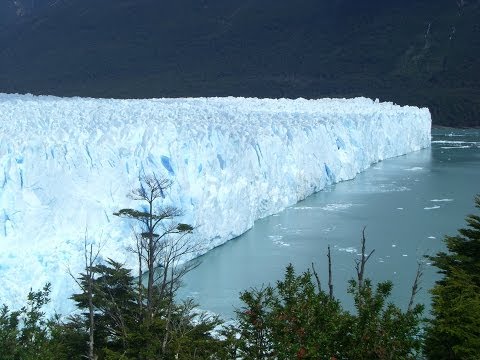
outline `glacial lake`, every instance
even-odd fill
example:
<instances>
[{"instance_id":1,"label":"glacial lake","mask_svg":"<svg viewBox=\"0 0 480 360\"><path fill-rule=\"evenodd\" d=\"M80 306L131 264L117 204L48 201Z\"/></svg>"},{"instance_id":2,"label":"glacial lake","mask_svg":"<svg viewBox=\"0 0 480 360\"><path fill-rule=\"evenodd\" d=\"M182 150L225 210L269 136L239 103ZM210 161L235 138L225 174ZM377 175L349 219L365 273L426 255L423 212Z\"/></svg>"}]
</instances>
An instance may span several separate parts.
<instances>
[{"instance_id":1,"label":"glacial lake","mask_svg":"<svg viewBox=\"0 0 480 360\"><path fill-rule=\"evenodd\" d=\"M336 184L321 191L275 215L257 221L251 230L202 256L202 264L184 278L184 286L179 293L179 298L193 297L202 309L214 312L226 319L233 318L235 309L241 307L239 291L275 282L283 277L285 267L291 262L300 273L314 264L322 282L323 288L327 290L327 246L331 245L334 291L334 295L350 310L354 302L347 293L348 280L355 276L355 260L358 256L362 229L366 226L367 251L376 249L367 266L366 274L374 283L389 279L394 285L391 300L403 308L407 306L418 262L424 262L424 274L421 281L421 289L416 298L416 303L424 303L429 310L430 297L428 291L438 277L436 270L423 257L445 248L442 241L444 235L455 235L458 228L464 227L466 214L475 213L474 196L480 193L480 130L432 129L432 148L376 163L352 180Z\"/></svg>"}]
</instances>

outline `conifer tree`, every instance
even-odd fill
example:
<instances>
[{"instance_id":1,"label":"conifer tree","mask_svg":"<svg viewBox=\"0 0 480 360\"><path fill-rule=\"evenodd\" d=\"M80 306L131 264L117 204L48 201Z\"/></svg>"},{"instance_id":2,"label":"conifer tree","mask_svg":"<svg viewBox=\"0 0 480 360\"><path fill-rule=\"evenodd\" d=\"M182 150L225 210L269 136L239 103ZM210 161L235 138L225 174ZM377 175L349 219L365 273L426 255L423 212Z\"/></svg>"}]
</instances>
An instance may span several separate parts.
<instances>
[{"instance_id":1,"label":"conifer tree","mask_svg":"<svg viewBox=\"0 0 480 360\"><path fill-rule=\"evenodd\" d=\"M70 325L77 325L77 332L87 331L90 335L91 314L95 325L94 340L95 347L93 351L98 358L104 358L105 354L125 353L129 347L129 341L130 331L140 324L134 287L134 278L130 271L114 260L108 259L105 263L92 266L89 270L89 276L81 274L79 281L82 292L78 294L74 294L72 298L76 303L77 308L84 311L83 318L70 318Z\"/></svg>"},{"instance_id":2,"label":"conifer tree","mask_svg":"<svg viewBox=\"0 0 480 360\"><path fill-rule=\"evenodd\" d=\"M443 238L449 252L440 252L429 258L443 276L436 284L432 290L432 317L426 330L425 347L425 354L430 359L477 359L480 355L480 215L468 215L466 219L467 227L458 230L458 235ZM476 208L480 209L480 195L475 198Z\"/></svg>"}]
</instances>

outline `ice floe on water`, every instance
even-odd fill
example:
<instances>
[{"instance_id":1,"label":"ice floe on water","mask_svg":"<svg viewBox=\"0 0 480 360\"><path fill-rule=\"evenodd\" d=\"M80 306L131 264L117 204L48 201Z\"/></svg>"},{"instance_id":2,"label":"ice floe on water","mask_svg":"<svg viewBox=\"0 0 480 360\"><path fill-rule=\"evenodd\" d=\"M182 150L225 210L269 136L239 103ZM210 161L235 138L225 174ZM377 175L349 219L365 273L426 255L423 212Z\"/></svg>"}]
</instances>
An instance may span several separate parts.
<instances>
[{"instance_id":1,"label":"ice floe on water","mask_svg":"<svg viewBox=\"0 0 480 360\"><path fill-rule=\"evenodd\" d=\"M338 250L336 251L351 253L357 253L357 249L354 247L340 247L334 246L334 249Z\"/></svg>"},{"instance_id":2,"label":"ice floe on water","mask_svg":"<svg viewBox=\"0 0 480 360\"><path fill-rule=\"evenodd\" d=\"M424 207L424 210L433 210L438 209L441 207L437 205L434 206L428 207Z\"/></svg>"},{"instance_id":3,"label":"ice floe on water","mask_svg":"<svg viewBox=\"0 0 480 360\"><path fill-rule=\"evenodd\" d=\"M283 241L282 242L283 236L279 235L271 235L269 236L268 236L272 241L275 245L286 247L289 247L290 245L290 244Z\"/></svg>"},{"instance_id":4,"label":"ice floe on water","mask_svg":"<svg viewBox=\"0 0 480 360\"><path fill-rule=\"evenodd\" d=\"M460 141L442 140L435 140L431 142L433 143L431 144L436 144L455 145L460 145L458 146L465 145L472 145L470 146L478 145L476 146L480 145L480 142L472 141Z\"/></svg>"},{"instance_id":5,"label":"ice floe on water","mask_svg":"<svg viewBox=\"0 0 480 360\"><path fill-rule=\"evenodd\" d=\"M428 239L436 239L436 237L434 236L429 236Z\"/></svg>"},{"instance_id":6,"label":"ice floe on water","mask_svg":"<svg viewBox=\"0 0 480 360\"><path fill-rule=\"evenodd\" d=\"M382 184L377 190L377 192L383 193L396 192L403 192L412 190L408 187L404 186L397 186L394 184Z\"/></svg>"},{"instance_id":7,"label":"ice floe on water","mask_svg":"<svg viewBox=\"0 0 480 360\"><path fill-rule=\"evenodd\" d=\"M463 149L475 147L480 147L480 142L474 141L462 141L442 140L435 140L431 142L433 143L431 144L445 145L440 147L442 149Z\"/></svg>"},{"instance_id":8,"label":"ice floe on water","mask_svg":"<svg viewBox=\"0 0 480 360\"><path fill-rule=\"evenodd\" d=\"M423 167L413 167L404 169L406 171L418 171L423 170Z\"/></svg>"},{"instance_id":9,"label":"ice floe on water","mask_svg":"<svg viewBox=\"0 0 480 360\"><path fill-rule=\"evenodd\" d=\"M332 225L332 226L327 227L323 229L322 228L322 232L328 233L334 231L336 229L336 225Z\"/></svg>"},{"instance_id":10,"label":"ice floe on water","mask_svg":"<svg viewBox=\"0 0 480 360\"><path fill-rule=\"evenodd\" d=\"M319 207L323 210L328 211L340 211L345 210L355 205L351 203L335 203L333 204L328 204L322 207Z\"/></svg>"},{"instance_id":11,"label":"ice floe on water","mask_svg":"<svg viewBox=\"0 0 480 360\"><path fill-rule=\"evenodd\" d=\"M432 202L449 202L454 201L454 199L446 198L442 199L435 199L429 200Z\"/></svg>"},{"instance_id":12,"label":"ice floe on water","mask_svg":"<svg viewBox=\"0 0 480 360\"><path fill-rule=\"evenodd\" d=\"M296 210L306 210L321 209L321 207L302 206L294 206L296 207L291 207L291 209Z\"/></svg>"}]
</instances>

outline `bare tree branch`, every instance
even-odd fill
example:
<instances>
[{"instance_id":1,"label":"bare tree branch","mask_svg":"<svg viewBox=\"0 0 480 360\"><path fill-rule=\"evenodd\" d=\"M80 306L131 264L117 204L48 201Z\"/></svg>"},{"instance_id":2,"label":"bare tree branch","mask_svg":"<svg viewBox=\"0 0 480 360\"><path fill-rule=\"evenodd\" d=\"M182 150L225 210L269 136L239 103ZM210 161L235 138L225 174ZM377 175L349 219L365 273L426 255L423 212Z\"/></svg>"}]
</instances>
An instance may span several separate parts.
<instances>
[{"instance_id":1,"label":"bare tree branch","mask_svg":"<svg viewBox=\"0 0 480 360\"><path fill-rule=\"evenodd\" d=\"M331 254L330 245L328 245L328 251L327 255L328 259L328 275L329 279L328 281L329 291L329 295L330 299L333 299L333 288L332 275L332 271Z\"/></svg>"},{"instance_id":2,"label":"bare tree branch","mask_svg":"<svg viewBox=\"0 0 480 360\"><path fill-rule=\"evenodd\" d=\"M408 310L406 311L411 311L412 308L414 303L414 300L417 294L421 289L419 286L422 275L423 277L424 264L418 260L417 265L417 269L415 278L414 282L412 286L410 300L409 299Z\"/></svg>"},{"instance_id":3,"label":"bare tree branch","mask_svg":"<svg viewBox=\"0 0 480 360\"><path fill-rule=\"evenodd\" d=\"M363 288L364 274L365 270L365 266L367 262L375 250L372 250L367 257L366 252L365 245L366 241L365 234L366 227L364 227L362 231L361 248L361 260L355 260L356 265L355 266L357 274L358 286L360 290Z\"/></svg>"},{"instance_id":4,"label":"bare tree branch","mask_svg":"<svg viewBox=\"0 0 480 360\"><path fill-rule=\"evenodd\" d=\"M87 297L89 317L89 329L88 352L86 357L90 360L98 359L94 349L94 343L95 321L94 322L95 307L93 303L93 283L95 279L95 275L94 266L97 261L98 257L103 246L102 243L99 243L94 253L93 243L88 244L88 231L86 228L84 238L84 269L85 273L82 274L83 279L86 283L85 285L82 281L72 274L71 269L67 269L68 273Z\"/></svg>"},{"instance_id":5,"label":"bare tree branch","mask_svg":"<svg viewBox=\"0 0 480 360\"><path fill-rule=\"evenodd\" d=\"M321 288L321 284L320 279L316 270L314 266L314 265L313 261L311 265L312 267L312 271L314 276L316 280L318 290L320 293L322 289Z\"/></svg>"}]
</instances>

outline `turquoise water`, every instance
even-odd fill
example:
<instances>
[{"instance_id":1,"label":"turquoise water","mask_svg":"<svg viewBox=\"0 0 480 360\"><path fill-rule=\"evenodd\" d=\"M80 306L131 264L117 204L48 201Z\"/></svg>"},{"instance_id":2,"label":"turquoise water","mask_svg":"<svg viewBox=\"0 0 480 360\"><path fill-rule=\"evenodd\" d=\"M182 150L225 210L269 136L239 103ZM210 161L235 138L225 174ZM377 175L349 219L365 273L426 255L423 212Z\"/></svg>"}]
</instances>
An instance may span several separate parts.
<instances>
[{"instance_id":1,"label":"turquoise water","mask_svg":"<svg viewBox=\"0 0 480 360\"><path fill-rule=\"evenodd\" d=\"M202 264L185 278L185 287L181 289L179 297L194 297L201 308L215 312L227 319L233 317L235 308L242 306L237 296L241 290L273 283L282 277L286 265L291 262L298 271L303 271L314 263L325 288L327 284L327 246L331 245L335 296L341 300L348 309L354 304L346 292L347 281L355 275L354 261L358 256L362 228L366 226L367 250L376 249L367 266L367 275L375 282L388 279L394 282L393 301L403 307L407 306L418 260L426 264L417 301L429 307L429 291L438 275L424 258L424 254L433 254L443 248L442 239L444 235L454 235L457 229L464 226L464 219L467 214L475 212L473 197L480 192L480 130L433 129L432 134L432 147L424 150L378 163L352 180L334 185L275 215L257 221L250 231L209 252L202 257Z\"/></svg>"}]
</instances>

